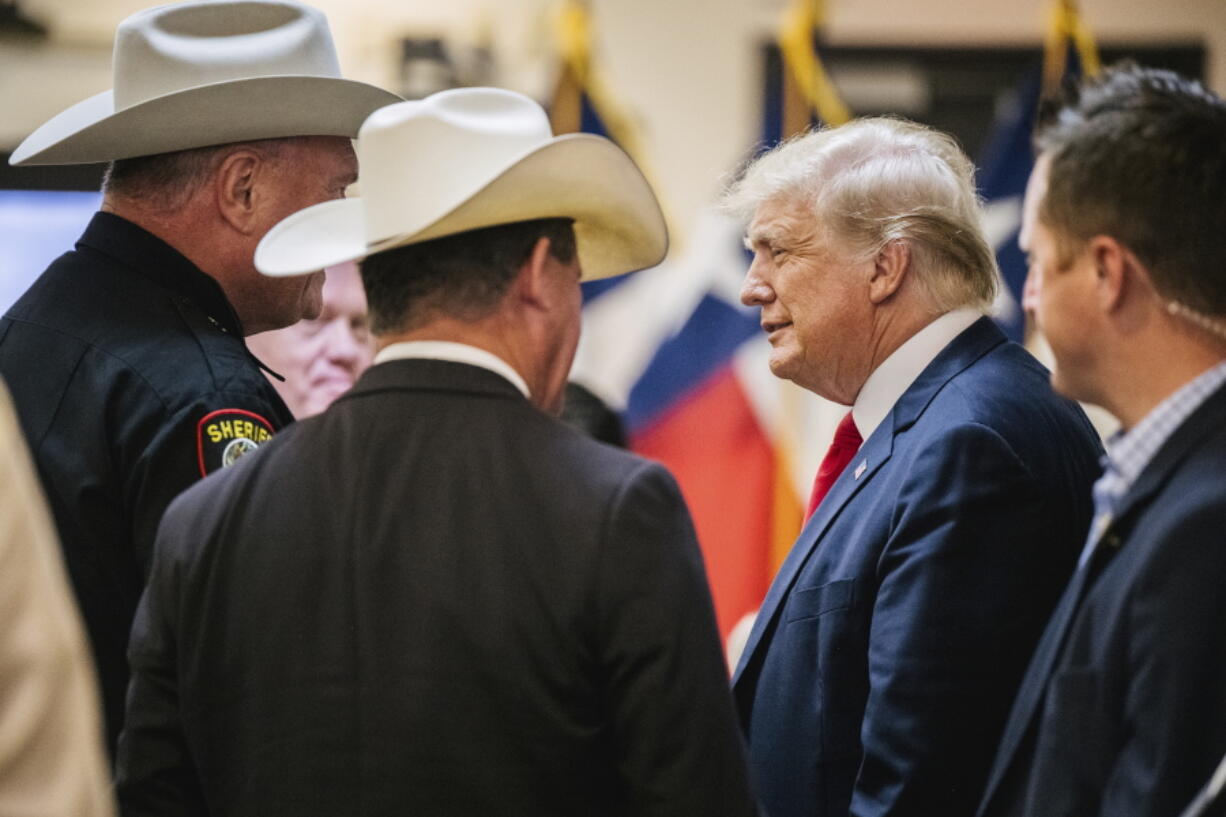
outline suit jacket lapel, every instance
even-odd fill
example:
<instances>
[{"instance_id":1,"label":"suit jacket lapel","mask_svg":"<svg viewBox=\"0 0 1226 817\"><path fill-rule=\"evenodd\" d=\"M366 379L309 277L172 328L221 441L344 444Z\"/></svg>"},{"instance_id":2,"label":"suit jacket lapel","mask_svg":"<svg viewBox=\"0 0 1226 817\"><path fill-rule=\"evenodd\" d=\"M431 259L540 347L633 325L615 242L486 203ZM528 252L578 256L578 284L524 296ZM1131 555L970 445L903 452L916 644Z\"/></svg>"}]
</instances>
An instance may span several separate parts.
<instances>
[{"instance_id":1,"label":"suit jacket lapel","mask_svg":"<svg viewBox=\"0 0 1226 817\"><path fill-rule=\"evenodd\" d=\"M898 401L887 417L862 446L803 529L771 585L760 609L733 678L733 685L737 684L762 646L764 635L773 629L781 607L797 577L834 519L889 458L893 450L894 436L914 424L935 395L948 381L1006 339L989 319L982 317L952 341L924 370Z\"/></svg>"},{"instance_id":2,"label":"suit jacket lapel","mask_svg":"<svg viewBox=\"0 0 1226 817\"><path fill-rule=\"evenodd\" d=\"M1096 550L1095 557L1075 573L1057 605L1031 660L1029 668L1020 687L998 747L998 760L994 765L986 788L984 802L988 801L1000 784L1011 764L1012 758L1023 741L1035 712L1043 696L1047 681L1059 655L1067 632L1092 577L1097 575L1103 565L1102 555Z\"/></svg>"},{"instance_id":3,"label":"suit jacket lapel","mask_svg":"<svg viewBox=\"0 0 1226 817\"><path fill-rule=\"evenodd\" d=\"M737 683L762 643L764 634L770 629L798 575L827 529L843 508L875 474L890 456L893 448L893 433L884 422L857 453L839 477L803 529L775 577L761 606L733 678L733 685Z\"/></svg>"},{"instance_id":4,"label":"suit jacket lapel","mask_svg":"<svg viewBox=\"0 0 1226 817\"><path fill-rule=\"evenodd\" d=\"M1213 395L1172 434L1121 500L1113 519L1100 534L1090 561L1075 574L1057 606L1036 651L1014 704L985 793L984 803L995 793L1039 708L1047 685L1082 600L1103 568L1125 543L1126 533L1137 516L1202 438L1226 423L1226 386Z\"/></svg>"},{"instance_id":5,"label":"suit jacket lapel","mask_svg":"<svg viewBox=\"0 0 1226 817\"><path fill-rule=\"evenodd\" d=\"M891 413L895 432L901 432L915 423L935 397L948 382L969 367L994 348L1008 340L989 318L982 317L956 337L920 374L904 394L900 397Z\"/></svg>"},{"instance_id":6,"label":"suit jacket lapel","mask_svg":"<svg viewBox=\"0 0 1226 817\"><path fill-rule=\"evenodd\" d=\"M1121 500L1115 514L1116 520L1107 530L1113 530L1119 521L1131 515L1167 482L1178 466L1196 447L1205 436L1222 428L1226 421L1226 385L1216 391L1181 424L1159 450L1129 491Z\"/></svg>"}]
</instances>

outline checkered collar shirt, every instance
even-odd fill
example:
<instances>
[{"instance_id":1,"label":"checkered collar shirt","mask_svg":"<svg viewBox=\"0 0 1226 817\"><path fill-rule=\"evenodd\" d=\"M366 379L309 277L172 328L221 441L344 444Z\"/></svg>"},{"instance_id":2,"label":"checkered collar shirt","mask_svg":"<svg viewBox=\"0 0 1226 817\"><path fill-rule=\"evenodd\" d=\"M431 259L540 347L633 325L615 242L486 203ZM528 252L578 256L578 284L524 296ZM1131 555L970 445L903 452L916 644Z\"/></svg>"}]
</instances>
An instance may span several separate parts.
<instances>
[{"instance_id":1,"label":"checkered collar shirt","mask_svg":"<svg viewBox=\"0 0 1226 817\"><path fill-rule=\"evenodd\" d=\"M1121 500L1162 446L1185 420L1226 381L1226 360L1195 378L1164 400L1130 430L1117 432L1105 442L1106 453L1102 459L1104 472L1094 485L1092 491L1095 513L1089 536L1080 558L1079 568L1087 563L1098 541L1110 523Z\"/></svg>"}]
</instances>

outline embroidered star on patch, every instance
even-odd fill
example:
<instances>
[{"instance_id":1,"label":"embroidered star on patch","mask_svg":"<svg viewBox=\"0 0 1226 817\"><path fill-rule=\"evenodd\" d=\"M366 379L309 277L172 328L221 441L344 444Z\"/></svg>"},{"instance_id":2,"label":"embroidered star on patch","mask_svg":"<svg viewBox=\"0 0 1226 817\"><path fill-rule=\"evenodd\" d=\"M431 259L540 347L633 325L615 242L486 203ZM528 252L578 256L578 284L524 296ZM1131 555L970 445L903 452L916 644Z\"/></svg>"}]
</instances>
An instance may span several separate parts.
<instances>
[{"instance_id":1,"label":"embroidered star on patch","mask_svg":"<svg viewBox=\"0 0 1226 817\"><path fill-rule=\"evenodd\" d=\"M273 436L274 430L272 424L262 416L242 409L222 409L208 413L199 421L197 430L198 458L202 477L232 464L240 458L254 450Z\"/></svg>"}]
</instances>

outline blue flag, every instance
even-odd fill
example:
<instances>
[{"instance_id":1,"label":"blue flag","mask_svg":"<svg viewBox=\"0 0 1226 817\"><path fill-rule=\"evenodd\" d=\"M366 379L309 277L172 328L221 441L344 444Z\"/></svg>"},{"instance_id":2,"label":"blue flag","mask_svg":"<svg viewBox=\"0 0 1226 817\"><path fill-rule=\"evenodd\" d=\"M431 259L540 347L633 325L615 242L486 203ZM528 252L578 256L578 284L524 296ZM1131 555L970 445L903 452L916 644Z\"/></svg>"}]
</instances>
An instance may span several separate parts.
<instances>
[{"instance_id":1,"label":"blue flag","mask_svg":"<svg viewBox=\"0 0 1226 817\"><path fill-rule=\"evenodd\" d=\"M985 226L989 242L993 245L1006 289L998 305L997 322L1012 340L1022 341L1024 332L1024 317L1020 304L1027 271L1025 257L1018 245L1024 191L1035 160L1031 143L1044 90L1041 65L1036 64L1023 79L1011 100L1000 111L978 162L980 193L985 201ZM1065 77L1081 76L1081 66L1076 49L1069 45L1065 69Z\"/></svg>"}]
</instances>

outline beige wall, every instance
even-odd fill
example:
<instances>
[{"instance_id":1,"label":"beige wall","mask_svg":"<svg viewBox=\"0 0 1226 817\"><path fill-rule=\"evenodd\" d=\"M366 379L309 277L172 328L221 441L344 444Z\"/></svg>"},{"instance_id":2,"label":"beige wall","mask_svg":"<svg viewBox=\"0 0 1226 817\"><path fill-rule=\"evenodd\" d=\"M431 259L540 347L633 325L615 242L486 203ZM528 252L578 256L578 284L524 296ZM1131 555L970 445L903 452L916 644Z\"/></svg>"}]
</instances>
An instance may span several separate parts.
<instances>
[{"instance_id":1,"label":"beige wall","mask_svg":"<svg viewBox=\"0 0 1226 817\"><path fill-rule=\"evenodd\" d=\"M772 30L786 0L592 0L600 54L609 82L640 126L649 167L683 236L691 215L706 201L758 132L759 44ZM394 83L397 38L409 34L437 33L471 42L485 33L492 42L505 85L544 98L551 70L549 0L314 0L330 18L346 72L353 77L381 84ZM109 87L109 47L114 25L124 16L149 4L148 0L22 0L25 12L52 25L53 43L37 47L0 44L0 143L10 146L43 121L76 100ZM939 45L1034 44L1041 39L1045 0L828 0L829 38L834 43ZM1226 90L1226 0L1083 0L1084 15L1100 41L1202 40L1209 50L1209 84Z\"/></svg>"}]
</instances>

